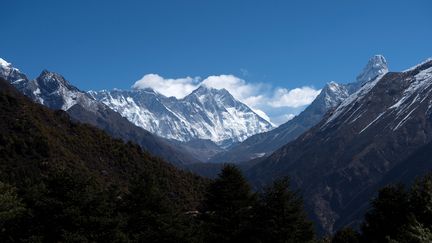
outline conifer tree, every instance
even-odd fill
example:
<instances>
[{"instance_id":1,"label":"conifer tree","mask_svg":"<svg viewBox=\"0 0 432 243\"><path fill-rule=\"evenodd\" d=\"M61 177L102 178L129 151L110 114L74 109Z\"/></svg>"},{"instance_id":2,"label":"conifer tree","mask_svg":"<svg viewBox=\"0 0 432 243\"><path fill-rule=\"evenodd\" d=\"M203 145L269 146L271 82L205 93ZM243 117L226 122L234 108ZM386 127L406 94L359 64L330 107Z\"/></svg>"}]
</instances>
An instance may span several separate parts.
<instances>
[{"instance_id":1,"label":"conifer tree","mask_svg":"<svg viewBox=\"0 0 432 243\"><path fill-rule=\"evenodd\" d=\"M419 223L425 225L432 226L432 173L430 173L425 176L421 178L416 180L416 181L411 188L410 193L410 205L412 213L414 214Z\"/></svg>"},{"instance_id":2,"label":"conifer tree","mask_svg":"<svg viewBox=\"0 0 432 243\"><path fill-rule=\"evenodd\" d=\"M409 221L410 207L408 194L402 185L395 185L391 186L388 186L380 190L377 197L372 202L372 207L370 211L366 213L364 222L362 226L362 237L365 242L387 242L390 238L395 236L399 233L403 226L407 225Z\"/></svg>"},{"instance_id":3,"label":"conifer tree","mask_svg":"<svg viewBox=\"0 0 432 243\"><path fill-rule=\"evenodd\" d=\"M238 168L233 165L225 165L217 179L209 186L204 204L202 218L204 222L204 234L206 242L239 242L244 240L244 231L249 223L251 213L251 209L255 199L247 182Z\"/></svg>"},{"instance_id":4,"label":"conifer tree","mask_svg":"<svg viewBox=\"0 0 432 243\"><path fill-rule=\"evenodd\" d=\"M259 201L259 205L256 207L253 228L252 232L256 234L255 241L260 242L311 242L314 238L312 223L307 220L306 214L303 208L303 203L301 198L296 192L292 192L289 187L289 182L288 177L280 180L276 180L271 187L266 188Z\"/></svg>"},{"instance_id":5,"label":"conifer tree","mask_svg":"<svg viewBox=\"0 0 432 243\"><path fill-rule=\"evenodd\" d=\"M185 213L178 208L168 199L168 195L164 194L156 183L154 176L145 174L132 179L128 194L124 197L123 212L127 219L125 230L132 241L137 242L195 242L195 236L191 233L193 225Z\"/></svg>"}]
</instances>

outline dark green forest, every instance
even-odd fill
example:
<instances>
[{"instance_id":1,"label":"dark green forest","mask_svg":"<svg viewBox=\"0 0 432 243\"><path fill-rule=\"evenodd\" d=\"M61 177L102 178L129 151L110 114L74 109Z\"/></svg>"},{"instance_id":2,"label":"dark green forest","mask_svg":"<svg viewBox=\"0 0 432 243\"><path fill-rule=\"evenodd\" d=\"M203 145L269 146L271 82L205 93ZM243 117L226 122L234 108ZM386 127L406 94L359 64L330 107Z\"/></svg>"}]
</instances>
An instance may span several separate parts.
<instances>
[{"instance_id":1,"label":"dark green forest","mask_svg":"<svg viewBox=\"0 0 432 243\"><path fill-rule=\"evenodd\" d=\"M254 192L238 168L232 165L226 165L215 180L205 179L194 174L182 171L145 152L137 145L112 138L103 132L91 126L73 122L65 112L53 111L32 102L4 82L0 82L0 242L258 242L432 242L432 174L419 179L408 189L402 185L394 185L383 188L373 200L360 228L344 228L334 235L321 238L315 235L313 224L309 221L299 192L291 190L288 178L279 179L259 192Z\"/></svg>"}]
</instances>

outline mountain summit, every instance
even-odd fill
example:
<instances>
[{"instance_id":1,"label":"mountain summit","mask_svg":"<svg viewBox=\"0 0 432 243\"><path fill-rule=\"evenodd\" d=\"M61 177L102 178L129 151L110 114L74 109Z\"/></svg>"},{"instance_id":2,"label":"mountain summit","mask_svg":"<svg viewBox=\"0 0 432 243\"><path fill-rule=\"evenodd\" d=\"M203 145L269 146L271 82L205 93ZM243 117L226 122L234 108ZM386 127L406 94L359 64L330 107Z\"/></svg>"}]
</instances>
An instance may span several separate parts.
<instances>
[{"instance_id":1,"label":"mountain summit","mask_svg":"<svg viewBox=\"0 0 432 243\"><path fill-rule=\"evenodd\" d=\"M370 81L378 76L382 75L388 72L388 67L386 59L381 55L374 55L368 62L366 66L363 70L361 74L358 75L356 79L356 83L359 83L361 86L365 83Z\"/></svg>"}]
</instances>

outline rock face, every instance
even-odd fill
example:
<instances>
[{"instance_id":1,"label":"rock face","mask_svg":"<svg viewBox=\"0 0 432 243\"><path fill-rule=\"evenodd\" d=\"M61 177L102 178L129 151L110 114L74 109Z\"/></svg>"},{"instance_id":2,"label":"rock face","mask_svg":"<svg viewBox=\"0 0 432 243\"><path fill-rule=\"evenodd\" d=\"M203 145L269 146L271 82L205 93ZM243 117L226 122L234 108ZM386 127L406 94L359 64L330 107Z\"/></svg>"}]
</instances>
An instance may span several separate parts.
<instances>
[{"instance_id":1,"label":"rock face","mask_svg":"<svg viewBox=\"0 0 432 243\"><path fill-rule=\"evenodd\" d=\"M385 182L397 182L397 178L401 178L410 166L406 164L409 155L432 141L432 59L404 72L390 72L364 83L362 87L343 101L339 106L314 127L290 143L279 149L269 157L249 170L248 175L257 185L265 184L278 177L290 176L294 185L302 191L308 210L323 232L332 232L349 223L356 222L363 214L375 190ZM432 169L432 164L410 168L410 173L419 175L423 173L425 168Z\"/></svg>"},{"instance_id":2,"label":"rock face","mask_svg":"<svg viewBox=\"0 0 432 243\"><path fill-rule=\"evenodd\" d=\"M72 118L78 121L96 126L104 130L114 137L122 139L126 141L133 141L152 154L161 157L178 166L182 166L191 163L198 163L199 160L187 152L173 145L169 141L153 135L149 132L133 124L116 112L111 109L107 106L95 100L88 94L71 85L65 78L58 74L44 70L35 80L30 80L22 73L7 62L0 58L0 77L5 79L21 92L36 102L44 105L52 109L61 109L67 111Z\"/></svg>"},{"instance_id":3,"label":"rock face","mask_svg":"<svg viewBox=\"0 0 432 243\"><path fill-rule=\"evenodd\" d=\"M328 111L337 107L343 100L356 91L364 84L377 77L388 72L387 62L382 55L377 55L372 57L354 82L347 84L340 84L333 82L328 83L316 98L305 110L291 120L268 132L254 135L243 142L234 146L228 151L218 154L209 160L212 162L239 162L267 156L276 150L294 139L318 123Z\"/></svg>"},{"instance_id":4,"label":"rock face","mask_svg":"<svg viewBox=\"0 0 432 243\"><path fill-rule=\"evenodd\" d=\"M259 116L244 104L237 100L225 89L216 89L204 86L200 87L182 99L177 99L174 97L166 97L150 89L140 90L124 91L118 90L108 91L88 92L92 97L108 106L119 113L133 123L153 133L165 138L186 142L198 139L210 140L222 147L228 147L235 143L245 140L249 136L267 131L273 128L272 124Z\"/></svg>"}]
</instances>

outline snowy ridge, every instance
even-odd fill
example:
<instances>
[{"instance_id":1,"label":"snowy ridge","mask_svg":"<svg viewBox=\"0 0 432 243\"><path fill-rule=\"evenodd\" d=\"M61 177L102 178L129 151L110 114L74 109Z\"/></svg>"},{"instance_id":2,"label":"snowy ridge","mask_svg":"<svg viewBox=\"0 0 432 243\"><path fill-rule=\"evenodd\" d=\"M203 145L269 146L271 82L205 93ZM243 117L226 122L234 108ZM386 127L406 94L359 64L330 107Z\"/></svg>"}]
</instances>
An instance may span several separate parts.
<instances>
[{"instance_id":1,"label":"snowy ridge","mask_svg":"<svg viewBox=\"0 0 432 243\"><path fill-rule=\"evenodd\" d=\"M20 70L12 66L12 64L1 58L0 59L0 77L4 78L4 79L8 80L12 83L21 85L23 84L18 84L27 81L27 77L23 74L20 71Z\"/></svg>"},{"instance_id":2,"label":"snowy ridge","mask_svg":"<svg viewBox=\"0 0 432 243\"><path fill-rule=\"evenodd\" d=\"M412 71L423 65L432 61L432 57L430 57L418 64L403 71L403 72L407 72Z\"/></svg>"},{"instance_id":3,"label":"snowy ridge","mask_svg":"<svg viewBox=\"0 0 432 243\"><path fill-rule=\"evenodd\" d=\"M430 112L432 107L432 58L405 71L400 74L401 83L394 84L401 89L399 93L394 95L392 103L382 104L381 111L379 115L360 130L359 135L367 129L381 119L391 116L391 122L387 124L392 127L393 132L403 126L421 106L427 105L426 113ZM344 100L329 118L325 122L321 127L321 130L325 129L329 124L341 117L345 117L343 123L352 124L365 114L367 110L364 106L367 102L362 101L367 94L382 80L385 74L383 74L372 81L368 82L359 90ZM419 70L415 75L408 72Z\"/></svg>"},{"instance_id":4,"label":"snowy ridge","mask_svg":"<svg viewBox=\"0 0 432 243\"><path fill-rule=\"evenodd\" d=\"M72 86L60 75L56 73L50 72L45 70L41 74L35 81L32 81L36 89L33 93L36 99L41 101L41 103L50 107L57 107L58 109L67 110L76 104L79 104L84 107L88 108L97 106L96 101L92 99L85 93ZM50 97L56 98L51 100Z\"/></svg>"},{"instance_id":5,"label":"snowy ridge","mask_svg":"<svg viewBox=\"0 0 432 243\"><path fill-rule=\"evenodd\" d=\"M327 109L333 108L339 105L345 98L349 96L349 92L348 91L344 85L341 85L333 81L330 82L326 84L326 85L321 92L322 95L324 95L324 104Z\"/></svg>"},{"instance_id":6,"label":"snowy ridge","mask_svg":"<svg viewBox=\"0 0 432 243\"><path fill-rule=\"evenodd\" d=\"M402 97L394 104L388 110L393 110L396 114L396 119L401 121L394 127L394 131L400 127L409 119L411 115L420 105L426 101L431 102L430 98L432 90L432 66L426 69L419 72L414 78L407 89L403 93ZM428 108L425 112L430 112L430 106L428 103ZM432 64L432 59L428 62ZM428 63L427 61L422 64ZM421 66L417 65L416 68ZM402 115L404 117L401 119ZM415 69L410 70L416 70Z\"/></svg>"},{"instance_id":7,"label":"snowy ridge","mask_svg":"<svg viewBox=\"0 0 432 243\"><path fill-rule=\"evenodd\" d=\"M7 67L11 68L9 67L11 67L11 63L10 63L5 60L1 58L0 59L0 66Z\"/></svg>"},{"instance_id":8,"label":"snowy ridge","mask_svg":"<svg viewBox=\"0 0 432 243\"><path fill-rule=\"evenodd\" d=\"M45 70L35 80L30 80L22 73L10 63L0 58L0 77L1 77L9 81L13 86L36 102L54 109L58 109L67 110L76 104L79 104L89 110L94 111L98 105L96 101L86 94L75 87L70 85L62 76L56 73Z\"/></svg>"},{"instance_id":9,"label":"snowy ridge","mask_svg":"<svg viewBox=\"0 0 432 243\"><path fill-rule=\"evenodd\" d=\"M334 112L327 120L322 127L323 128L325 127L334 120L338 118L339 116L348 112L355 102L357 102L364 98L367 93L374 87L385 74L382 74L382 75L375 78L374 80L367 83L361 88L357 91L344 100L337 108ZM350 117L354 116L356 112L356 111L360 109L360 106L355 112L351 113Z\"/></svg>"},{"instance_id":10,"label":"snowy ridge","mask_svg":"<svg viewBox=\"0 0 432 243\"><path fill-rule=\"evenodd\" d=\"M381 55L374 55L368 62L361 73L356 77L356 82L343 85L346 91L344 94L339 106L321 127L322 129L326 127L330 123L341 115L349 111L352 106L366 95L388 71L388 67L386 59ZM356 115L357 111L359 111L361 107L358 107L355 111L350 114L349 118L350 118ZM351 122L353 122L359 118L362 114L358 114Z\"/></svg>"},{"instance_id":11,"label":"snowy ridge","mask_svg":"<svg viewBox=\"0 0 432 243\"><path fill-rule=\"evenodd\" d=\"M208 139L222 146L228 146L233 143L245 140L249 136L272 129L273 125L258 115L244 104L234 98L227 90L223 89L219 90L205 86L201 86L190 94L180 100L173 97L166 97L157 93L150 89L125 91L116 90L110 91L89 92L89 95L108 106L136 125L162 137L183 141L188 141L196 139Z\"/></svg>"}]
</instances>

